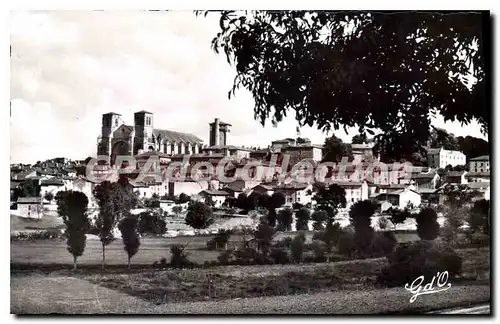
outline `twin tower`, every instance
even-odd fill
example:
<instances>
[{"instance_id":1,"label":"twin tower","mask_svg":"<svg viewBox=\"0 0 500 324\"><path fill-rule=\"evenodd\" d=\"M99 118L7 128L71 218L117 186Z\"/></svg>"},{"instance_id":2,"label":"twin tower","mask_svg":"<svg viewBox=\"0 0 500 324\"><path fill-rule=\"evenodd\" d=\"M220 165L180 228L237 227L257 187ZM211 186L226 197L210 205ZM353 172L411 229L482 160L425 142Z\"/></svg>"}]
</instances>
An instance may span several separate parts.
<instances>
[{"instance_id":1,"label":"twin tower","mask_svg":"<svg viewBox=\"0 0 500 324\"><path fill-rule=\"evenodd\" d=\"M134 125L125 125L121 115L113 112L107 113L102 115L102 123L101 134L98 139L97 150L97 155L108 155L112 158L117 155L135 155L140 154L146 151L156 151L170 155L181 154L196 154L201 153L204 147L203 140L193 134L160 129L154 128L154 118L153 113L145 111L134 112ZM210 125L209 142L210 146L224 147L229 145L228 136L231 125L216 118Z\"/></svg>"}]
</instances>

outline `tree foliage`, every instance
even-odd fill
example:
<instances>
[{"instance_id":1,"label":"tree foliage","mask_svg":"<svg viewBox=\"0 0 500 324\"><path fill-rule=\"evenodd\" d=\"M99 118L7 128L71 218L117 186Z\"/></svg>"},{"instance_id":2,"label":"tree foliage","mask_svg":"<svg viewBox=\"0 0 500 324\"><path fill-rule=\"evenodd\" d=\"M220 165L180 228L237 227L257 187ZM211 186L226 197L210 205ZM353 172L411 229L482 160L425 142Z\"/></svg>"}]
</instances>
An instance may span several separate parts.
<instances>
[{"instance_id":1,"label":"tree foliage","mask_svg":"<svg viewBox=\"0 0 500 324\"><path fill-rule=\"evenodd\" d=\"M327 223L332 224L337 213L340 208L345 208L347 203L345 196L345 190L341 187L335 184L328 186L320 186L316 195L312 198L316 203L316 210L321 210L326 212L327 216Z\"/></svg>"},{"instance_id":2,"label":"tree foliage","mask_svg":"<svg viewBox=\"0 0 500 324\"><path fill-rule=\"evenodd\" d=\"M86 244L86 234L90 228L90 224L87 213L88 199L84 193L77 191L60 191L56 196L59 217L61 216L66 227L65 233L68 252L72 253L74 260L74 269L77 269L77 258L83 255Z\"/></svg>"},{"instance_id":3,"label":"tree foliage","mask_svg":"<svg viewBox=\"0 0 500 324\"><path fill-rule=\"evenodd\" d=\"M308 224L311 217L311 213L309 209L305 207L301 207L296 213L296 230L308 230Z\"/></svg>"},{"instance_id":4,"label":"tree foliage","mask_svg":"<svg viewBox=\"0 0 500 324\"><path fill-rule=\"evenodd\" d=\"M424 208L416 215L415 219L417 224L417 233L419 237L423 240L434 240L439 234L440 226L437 220L437 213L431 208Z\"/></svg>"},{"instance_id":5,"label":"tree foliage","mask_svg":"<svg viewBox=\"0 0 500 324\"><path fill-rule=\"evenodd\" d=\"M351 145L343 142L342 139L338 138L334 135L325 139L324 148L324 153L323 162L327 161L337 163L343 162L342 158L347 158L343 161L348 162L353 160L353 154Z\"/></svg>"},{"instance_id":6,"label":"tree foliage","mask_svg":"<svg viewBox=\"0 0 500 324\"><path fill-rule=\"evenodd\" d=\"M158 235L165 234L167 230L166 222L162 214L157 210L149 210L139 214L139 219L137 229L140 234L147 234Z\"/></svg>"},{"instance_id":7,"label":"tree foliage","mask_svg":"<svg viewBox=\"0 0 500 324\"><path fill-rule=\"evenodd\" d=\"M490 111L486 104L485 72L484 47L488 34L484 27L490 13L468 12L439 13L435 12L297 11L220 11L220 32L212 40L212 48L217 53L223 49L229 63L235 65L236 75L230 95L240 88L245 88L253 94L255 118L263 124L270 119L274 123L280 122L290 110L294 111L301 126L315 124L323 131L358 126L361 132L367 131L371 134L378 130L376 150L393 157L404 157L423 150L429 137L431 116L438 113L444 116L445 121L454 120L464 123L477 119L485 133L489 127ZM470 73L474 79L470 81L465 78Z\"/></svg>"},{"instance_id":8,"label":"tree foliage","mask_svg":"<svg viewBox=\"0 0 500 324\"><path fill-rule=\"evenodd\" d=\"M189 205L187 214L185 219L185 223L195 229L205 229L211 225L212 225L214 221L213 216L212 210L207 204L198 201L194 201Z\"/></svg>"},{"instance_id":9,"label":"tree foliage","mask_svg":"<svg viewBox=\"0 0 500 324\"><path fill-rule=\"evenodd\" d=\"M291 227L293 222L293 210L289 208L285 208L285 209L280 210L277 215L278 225L278 229L282 231L291 231Z\"/></svg>"},{"instance_id":10,"label":"tree foliage","mask_svg":"<svg viewBox=\"0 0 500 324\"><path fill-rule=\"evenodd\" d=\"M356 248L362 252L367 252L373 239L374 231L371 225L371 219L375 212L375 207L373 203L369 200L365 200L363 201L359 201L353 204L349 212L349 216L350 224L353 225L355 232L354 239Z\"/></svg>"},{"instance_id":11,"label":"tree foliage","mask_svg":"<svg viewBox=\"0 0 500 324\"><path fill-rule=\"evenodd\" d=\"M470 215L468 221L470 228L475 232L482 232L483 234L490 235L490 204L488 200L482 199L474 202L474 204L471 210Z\"/></svg>"},{"instance_id":12,"label":"tree foliage","mask_svg":"<svg viewBox=\"0 0 500 324\"><path fill-rule=\"evenodd\" d=\"M314 230L320 230L324 228L324 224L327 220L328 219L328 215L326 211L322 210L317 210L312 213L311 218L313 221L313 226Z\"/></svg>"},{"instance_id":13,"label":"tree foliage","mask_svg":"<svg viewBox=\"0 0 500 324\"><path fill-rule=\"evenodd\" d=\"M138 219L135 217L129 217L122 219L118 226L121 233L122 239L124 246L124 250L126 251L128 259L128 266L130 270L131 258L138 252L140 245L140 239L138 231Z\"/></svg>"}]
</instances>

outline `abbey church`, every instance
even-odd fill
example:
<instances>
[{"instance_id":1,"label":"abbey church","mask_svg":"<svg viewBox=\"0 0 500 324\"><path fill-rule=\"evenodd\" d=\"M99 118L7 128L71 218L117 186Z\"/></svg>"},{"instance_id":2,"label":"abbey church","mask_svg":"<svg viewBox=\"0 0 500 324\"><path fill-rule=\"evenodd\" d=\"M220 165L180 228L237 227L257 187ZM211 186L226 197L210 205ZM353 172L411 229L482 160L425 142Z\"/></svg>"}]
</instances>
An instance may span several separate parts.
<instances>
[{"instance_id":1,"label":"abbey church","mask_svg":"<svg viewBox=\"0 0 500 324\"><path fill-rule=\"evenodd\" d=\"M139 111L134 114L134 125L125 125L121 115L116 113L111 112L103 115L102 120L102 132L98 139L97 150L97 155L109 155L112 159L118 155L136 155L148 151L156 151L170 155L179 154L197 154L203 150L203 140L192 134L159 129L154 128L153 114L146 111Z\"/></svg>"}]
</instances>

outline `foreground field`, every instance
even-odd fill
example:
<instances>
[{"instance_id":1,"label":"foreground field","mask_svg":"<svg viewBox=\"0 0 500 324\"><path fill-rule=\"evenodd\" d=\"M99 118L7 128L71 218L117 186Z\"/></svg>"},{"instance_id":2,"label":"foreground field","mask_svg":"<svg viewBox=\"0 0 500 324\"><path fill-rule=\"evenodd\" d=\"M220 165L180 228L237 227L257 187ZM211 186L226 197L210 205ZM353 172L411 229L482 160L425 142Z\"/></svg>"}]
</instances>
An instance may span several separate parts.
<instances>
[{"instance_id":1,"label":"foreground field","mask_svg":"<svg viewBox=\"0 0 500 324\"><path fill-rule=\"evenodd\" d=\"M263 313L367 314L389 312L416 312L488 302L490 298L489 281L490 257L488 248L458 250L464 261L463 267L464 279L454 283L450 290L439 294L420 296L415 304L409 304L410 293L402 288L382 289L374 285L374 278L386 262L386 258L346 261L333 263L253 266L231 266L202 269L170 270L144 270L136 272L108 273L102 274L86 270L75 273L65 270L56 271L49 274L30 271L13 272L11 280L11 310L16 313L44 313L53 312L76 313ZM222 304L215 301L226 300Z\"/></svg>"},{"instance_id":2,"label":"foreground field","mask_svg":"<svg viewBox=\"0 0 500 324\"><path fill-rule=\"evenodd\" d=\"M220 251L210 251L206 250L206 242L212 238L212 236L191 236L189 237L159 238L143 238L138 253L132 258L132 263L136 265L150 265L164 257L169 260L170 256L169 247L174 244L187 244L188 257L190 261L197 263L202 264L206 261L215 261L220 253ZM38 240L36 241L17 241L11 242L11 263L22 264L63 264L72 265L73 259L70 253L68 253L65 240ZM100 264L102 259L102 247L100 241L96 240L87 240L87 244L83 256L78 259L78 263L83 265ZM106 247L106 263L112 265L126 264L127 260L121 239L118 239ZM403 242L417 240L418 236L414 233L396 233L395 235L398 242ZM280 238L288 236L293 237L297 233L280 233ZM310 232L306 235L311 240L313 233Z\"/></svg>"}]
</instances>

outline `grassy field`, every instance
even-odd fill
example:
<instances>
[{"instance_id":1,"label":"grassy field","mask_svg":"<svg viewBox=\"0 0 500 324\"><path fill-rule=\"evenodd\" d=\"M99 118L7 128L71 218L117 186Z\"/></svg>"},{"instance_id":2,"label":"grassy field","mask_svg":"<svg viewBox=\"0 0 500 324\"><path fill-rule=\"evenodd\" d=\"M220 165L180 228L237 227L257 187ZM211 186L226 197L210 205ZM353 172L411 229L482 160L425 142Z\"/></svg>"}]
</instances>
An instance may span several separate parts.
<instances>
[{"instance_id":1,"label":"grassy field","mask_svg":"<svg viewBox=\"0 0 500 324\"><path fill-rule=\"evenodd\" d=\"M210 251L206 250L206 242L212 238L212 236L189 236L187 237L161 238L143 238L138 252L132 259L132 264L149 265L163 258L170 259L169 247L174 244L187 244L188 260L202 265L206 261L211 261L216 260L221 251ZM37 240L35 241L17 241L11 242L11 263L22 264L32 263L41 264L66 264L70 265L74 262L71 255L67 250L66 244L64 240ZM100 241L96 240L87 240L87 244L83 256L78 259L79 264L100 264L102 259L102 247ZM127 260L121 239L117 239L106 247L106 263L114 265L122 264L126 264ZM418 239L416 233L396 233L396 237L399 242L404 242ZM289 236L293 237L297 233L280 233L280 239ZM313 233L309 232L307 236L312 237Z\"/></svg>"},{"instance_id":2,"label":"grassy field","mask_svg":"<svg viewBox=\"0 0 500 324\"><path fill-rule=\"evenodd\" d=\"M21 217L14 215L10 215L10 227L11 231L37 230L58 229L65 228L65 227L61 218L56 216L46 215L39 219Z\"/></svg>"},{"instance_id":3,"label":"grassy field","mask_svg":"<svg viewBox=\"0 0 500 324\"><path fill-rule=\"evenodd\" d=\"M268 298L287 295L288 298L277 297L263 304L257 301L251 311L258 314L263 308L268 312L279 311L287 312L282 303L296 300L299 305L301 299L312 300L311 308L318 306L318 312L328 312L327 305L323 303L324 297L313 297L325 294L347 302L338 304L334 299L329 302L340 313L373 313L385 311L406 311L425 308L429 310L454 305L490 301L489 282L490 255L488 247L479 249L463 249L457 251L464 260L463 271L470 279L454 282L445 299L442 294L438 304L429 302L427 296L421 297L414 306L407 303L410 296L402 287L391 289L379 288L374 285L374 279L380 269L386 265L386 258L347 261L332 263L288 265L242 266L230 266L205 269L199 269L142 271L137 273L125 273L91 274L84 271L75 273L65 270L47 274L32 272L11 273L11 297L14 312L43 312L48 309L65 312L80 312L83 307L88 307L82 312L114 312L163 313L162 309L174 307L181 313L185 303L202 302L196 312L214 312L204 307L206 301L217 301L226 300L230 303L239 298L243 301L254 300L250 297ZM355 308L344 299L350 296L366 295ZM375 307L365 307L366 305L392 297L390 307L385 303L380 303ZM50 297L51 303L45 302L50 289L56 297ZM227 312L238 312L237 307L229 307ZM269 305L276 305L267 310ZM301 310L307 312L307 307Z\"/></svg>"}]
</instances>

